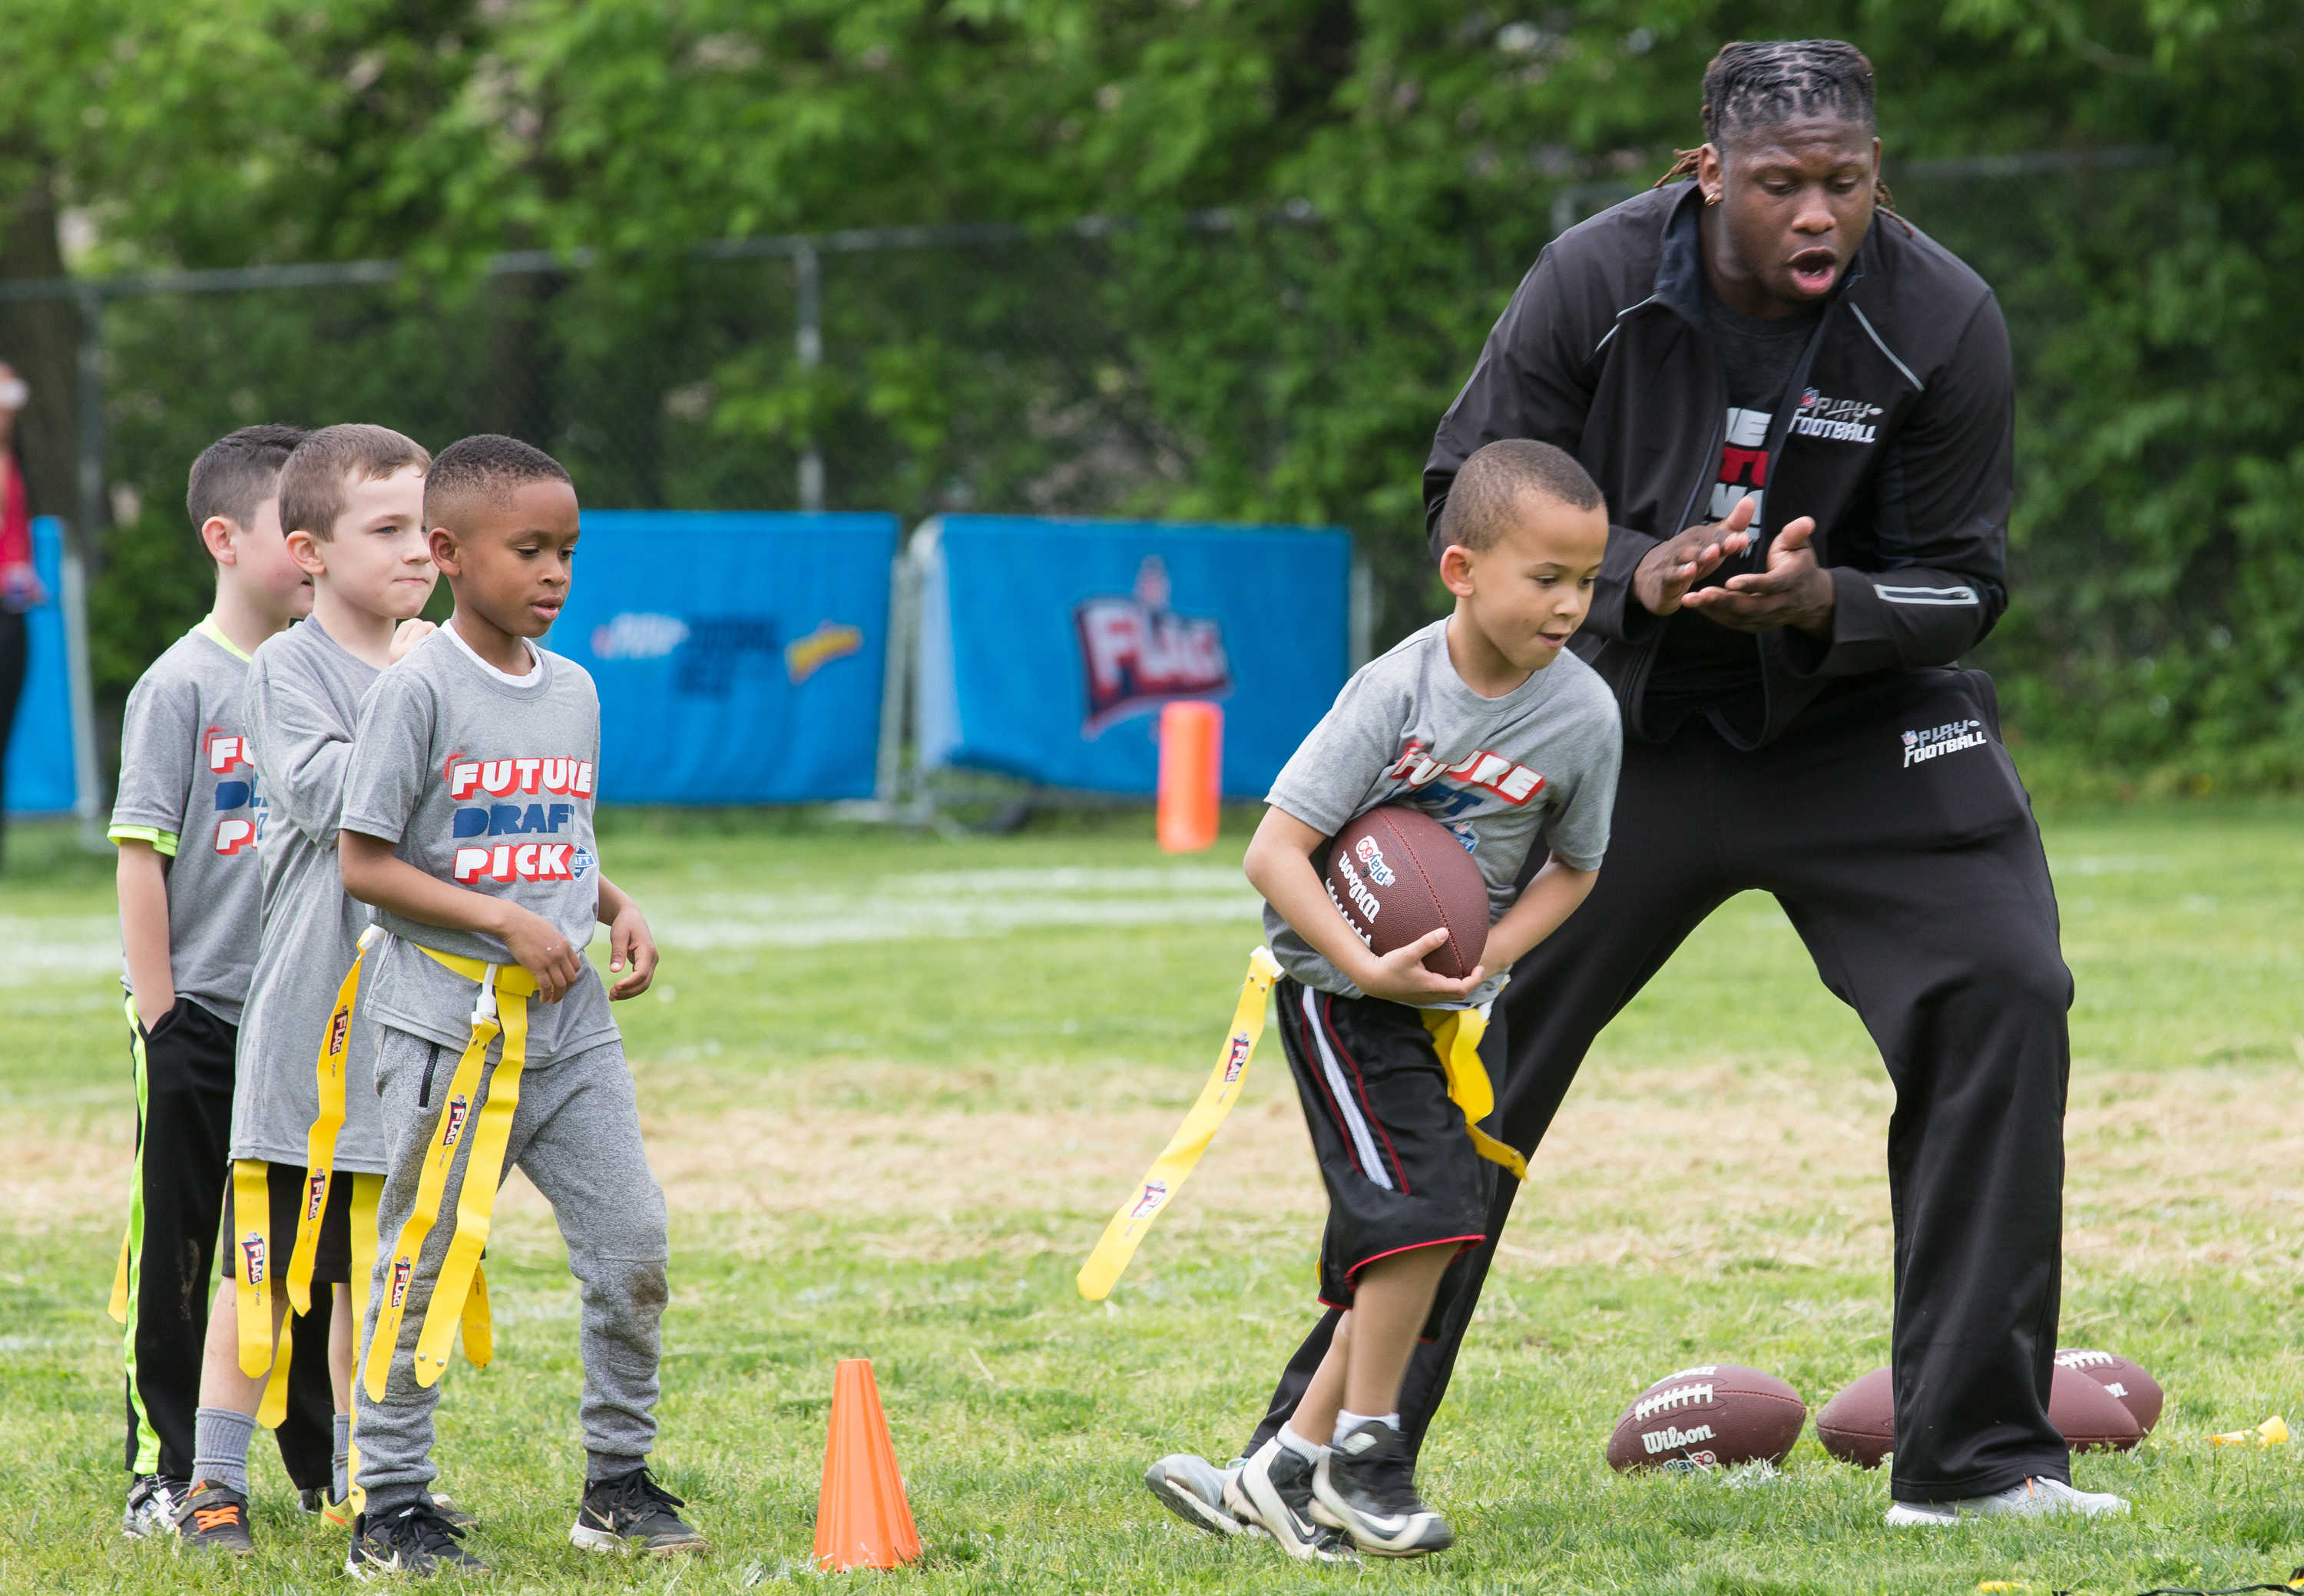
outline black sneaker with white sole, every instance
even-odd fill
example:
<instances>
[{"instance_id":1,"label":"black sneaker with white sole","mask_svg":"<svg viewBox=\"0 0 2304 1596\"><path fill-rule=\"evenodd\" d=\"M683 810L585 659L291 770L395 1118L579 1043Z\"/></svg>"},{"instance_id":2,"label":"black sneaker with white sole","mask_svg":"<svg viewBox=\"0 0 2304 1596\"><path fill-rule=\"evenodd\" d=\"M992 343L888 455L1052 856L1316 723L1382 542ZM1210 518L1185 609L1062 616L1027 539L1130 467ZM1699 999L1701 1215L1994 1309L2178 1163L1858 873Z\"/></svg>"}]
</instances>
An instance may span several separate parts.
<instances>
[{"instance_id":1,"label":"black sneaker with white sole","mask_svg":"<svg viewBox=\"0 0 2304 1596\"><path fill-rule=\"evenodd\" d=\"M130 1539L176 1534L175 1514L191 1488L189 1481L156 1474L136 1476L127 1496L122 1520L123 1535Z\"/></svg>"},{"instance_id":2,"label":"black sneaker with white sole","mask_svg":"<svg viewBox=\"0 0 2304 1596\"><path fill-rule=\"evenodd\" d=\"M1261 1527L1292 1557L1304 1561L1335 1562L1354 1560L1350 1542L1336 1530L1315 1522L1310 1515L1316 1465L1274 1438L1249 1456L1225 1481L1224 1505L1239 1518Z\"/></svg>"},{"instance_id":3,"label":"black sneaker with white sole","mask_svg":"<svg viewBox=\"0 0 2304 1596\"><path fill-rule=\"evenodd\" d=\"M686 1504L659 1485L644 1466L616 1476L588 1483L570 1539L577 1548L607 1552L626 1547L654 1555L709 1551L708 1542L702 1534L682 1520L676 1510Z\"/></svg>"},{"instance_id":4,"label":"black sneaker with white sole","mask_svg":"<svg viewBox=\"0 0 2304 1596\"><path fill-rule=\"evenodd\" d=\"M204 1479L195 1482L178 1507L174 1516L177 1534L186 1545L235 1557L253 1556L256 1550L250 1523L250 1503L247 1496L218 1481Z\"/></svg>"},{"instance_id":5,"label":"black sneaker with white sole","mask_svg":"<svg viewBox=\"0 0 2304 1596\"><path fill-rule=\"evenodd\" d=\"M1163 1505L1192 1527L1224 1537L1238 1536L1251 1528L1226 1503L1227 1484L1239 1467L1225 1472L1197 1455L1177 1454L1163 1457L1151 1465L1145 1477L1146 1487Z\"/></svg>"},{"instance_id":6,"label":"black sneaker with white sole","mask_svg":"<svg viewBox=\"0 0 2304 1596\"><path fill-rule=\"evenodd\" d=\"M1357 1426L1325 1452L1313 1477L1310 1515L1316 1521L1343 1532L1361 1552L1374 1557L1417 1557L1441 1550L1453 1544L1453 1532L1444 1518L1423 1503L1415 1491L1412 1458L1402 1436L1383 1420L1372 1420Z\"/></svg>"},{"instance_id":7,"label":"black sneaker with white sole","mask_svg":"<svg viewBox=\"0 0 2304 1596\"><path fill-rule=\"evenodd\" d=\"M428 1497L385 1512L362 1512L354 1520L345 1573L358 1580L395 1573L427 1578L447 1571L477 1577L492 1572L488 1566L459 1545L463 1533L443 1515Z\"/></svg>"}]
</instances>

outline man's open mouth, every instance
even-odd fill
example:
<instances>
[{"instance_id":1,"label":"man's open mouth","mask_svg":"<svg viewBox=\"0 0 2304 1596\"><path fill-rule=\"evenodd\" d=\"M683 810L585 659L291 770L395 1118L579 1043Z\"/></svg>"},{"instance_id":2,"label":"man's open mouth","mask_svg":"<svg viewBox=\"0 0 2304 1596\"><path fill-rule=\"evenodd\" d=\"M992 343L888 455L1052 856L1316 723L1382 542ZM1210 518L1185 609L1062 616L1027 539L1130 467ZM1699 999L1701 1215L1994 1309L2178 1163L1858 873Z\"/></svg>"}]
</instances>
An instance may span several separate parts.
<instances>
[{"instance_id":1,"label":"man's open mouth","mask_svg":"<svg viewBox=\"0 0 2304 1596\"><path fill-rule=\"evenodd\" d=\"M1835 252L1823 249L1813 249L1802 251L1790 259L1789 267L1794 286L1805 294L1820 294L1829 290L1836 277L1839 262Z\"/></svg>"}]
</instances>

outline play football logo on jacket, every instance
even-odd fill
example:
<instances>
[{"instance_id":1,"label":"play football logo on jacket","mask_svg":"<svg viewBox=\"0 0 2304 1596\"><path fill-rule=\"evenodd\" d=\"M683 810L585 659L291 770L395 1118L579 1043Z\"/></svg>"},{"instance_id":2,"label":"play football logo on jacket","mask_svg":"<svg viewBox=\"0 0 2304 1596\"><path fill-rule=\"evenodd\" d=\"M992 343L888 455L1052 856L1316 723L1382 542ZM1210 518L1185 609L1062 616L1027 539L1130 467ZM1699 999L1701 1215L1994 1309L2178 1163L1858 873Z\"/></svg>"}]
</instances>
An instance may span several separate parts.
<instances>
[{"instance_id":1,"label":"play football logo on jacket","mask_svg":"<svg viewBox=\"0 0 2304 1596\"><path fill-rule=\"evenodd\" d=\"M1132 595L1094 596L1077 604L1073 612L1088 694L1083 736L1093 737L1114 723L1180 699L1217 699L1230 694L1233 683L1219 621L1178 615L1170 607L1171 587L1165 563L1158 556L1147 556L1139 566Z\"/></svg>"}]
</instances>

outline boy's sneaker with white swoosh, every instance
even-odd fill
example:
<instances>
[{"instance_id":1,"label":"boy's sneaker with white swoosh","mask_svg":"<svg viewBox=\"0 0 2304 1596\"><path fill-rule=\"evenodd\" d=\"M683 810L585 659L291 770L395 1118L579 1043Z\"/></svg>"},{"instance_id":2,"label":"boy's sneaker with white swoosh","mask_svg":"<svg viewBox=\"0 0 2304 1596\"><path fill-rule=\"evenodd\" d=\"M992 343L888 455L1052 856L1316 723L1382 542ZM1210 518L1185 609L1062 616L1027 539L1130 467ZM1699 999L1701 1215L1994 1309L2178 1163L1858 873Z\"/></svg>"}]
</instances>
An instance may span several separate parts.
<instances>
[{"instance_id":1,"label":"boy's sneaker with white swoosh","mask_svg":"<svg viewBox=\"0 0 2304 1596\"><path fill-rule=\"evenodd\" d=\"M1316 1465L1283 1444L1277 1436L1268 1440L1226 1478L1223 1496L1224 1505L1237 1518L1262 1528L1292 1557L1304 1561L1336 1562L1352 1559L1350 1546L1338 1531L1313 1520L1312 1491Z\"/></svg>"},{"instance_id":2,"label":"boy's sneaker with white swoosh","mask_svg":"<svg viewBox=\"0 0 2304 1596\"><path fill-rule=\"evenodd\" d=\"M1364 1555L1412 1558L1441 1550L1453 1544L1453 1533L1445 1520L1419 1499L1414 1483L1412 1461L1403 1439L1387 1423L1378 1418L1358 1425L1325 1451L1313 1476L1310 1515L1317 1522L1343 1532Z\"/></svg>"}]
</instances>

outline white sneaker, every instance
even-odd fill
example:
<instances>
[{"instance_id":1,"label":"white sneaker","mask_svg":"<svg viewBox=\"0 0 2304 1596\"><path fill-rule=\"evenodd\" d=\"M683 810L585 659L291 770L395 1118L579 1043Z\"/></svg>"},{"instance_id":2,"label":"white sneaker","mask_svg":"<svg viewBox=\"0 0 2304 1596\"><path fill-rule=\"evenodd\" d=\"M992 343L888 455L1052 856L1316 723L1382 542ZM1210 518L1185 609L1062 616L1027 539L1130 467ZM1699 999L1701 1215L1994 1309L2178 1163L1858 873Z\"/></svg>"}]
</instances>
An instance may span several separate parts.
<instances>
[{"instance_id":1,"label":"white sneaker","mask_svg":"<svg viewBox=\"0 0 2304 1596\"><path fill-rule=\"evenodd\" d=\"M1197 1455L1179 1454L1164 1457L1151 1465L1146 1476L1146 1487L1169 1509L1195 1528L1223 1536L1237 1536L1251 1527L1229 1508L1225 1501L1226 1486L1238 1471L1238 1464L1231 1470L1221 1470Z\"/></svg>"},{"instance_id":2,"label":"white sneaker","mask_svg":"<svg viewBox=\"0 0 2304 1596\"><path fill-rule=\"evenodd\" d=\"M1987 1496L1944 1502L1893 1504L1884 1519L1888 1527L1953 1524L1975 1518L2010 1517L2038 1518L2068 1514L2094 1517L2127 1515L2130 1509L2128 1501L2113 1494L2084 1492L2050 1478L2034 1477Z\"/></svg>"}]
</instances>

